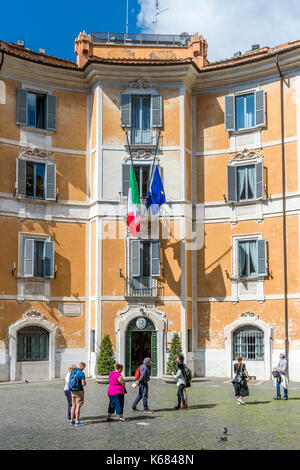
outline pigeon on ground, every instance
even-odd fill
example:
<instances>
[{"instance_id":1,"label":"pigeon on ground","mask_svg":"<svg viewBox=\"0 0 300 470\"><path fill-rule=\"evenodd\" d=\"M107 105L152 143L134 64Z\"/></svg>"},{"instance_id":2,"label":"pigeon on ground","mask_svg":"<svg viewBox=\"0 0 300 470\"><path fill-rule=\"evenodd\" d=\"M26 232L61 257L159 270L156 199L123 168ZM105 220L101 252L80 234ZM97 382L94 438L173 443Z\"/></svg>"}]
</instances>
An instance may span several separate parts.
<instances>
[{"instance_id":1,"label":"pigeon on ground","mask_svg":"<svg viewBox=\"0 0 300 470\"><path fill-rule=\"evenodd\" d=\"M26 379L25 382L25 383L29 383Z\"/></svg>"},{"instance_id":2,"label":"pigeon on ground","mask_svg":"<svg viewBox=\"0 0 300 470\"><path fill-rule=\"evenodd\" d=\"M228 432L227 428L225 425L223 432L223 434L227 434Z\"/></svg>"},{"instance_id":3,"label":"pigeon on ground","mask_svg":"<svg viewBox=\"0 0 300 470\"><path fill-rule=\"evenodd\" d=\"M227 437L225 436L219 436L219 441L227 441Z\"/></svg>"}]
</instances>

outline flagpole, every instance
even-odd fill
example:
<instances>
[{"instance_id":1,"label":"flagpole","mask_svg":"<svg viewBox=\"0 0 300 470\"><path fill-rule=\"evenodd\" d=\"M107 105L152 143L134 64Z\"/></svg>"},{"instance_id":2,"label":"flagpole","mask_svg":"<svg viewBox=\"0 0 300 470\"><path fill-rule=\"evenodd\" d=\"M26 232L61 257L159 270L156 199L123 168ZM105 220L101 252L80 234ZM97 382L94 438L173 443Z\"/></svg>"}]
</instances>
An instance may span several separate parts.
<instances>
[{"instance_id":1,"label":"flagpole","mask_svg":"<svg viewBox=\"0 0 300 470\"><path fill-rule=\"evenodd\" d=\"M131 150L128 137L128 131L126 131L126 135L127 143L129 151L129 153L132 166L133 164L133 158L131 152Z\"/></svg>"},{"instance_id":2,"label":"flagpole","mask_svg":"<svg viewBox=\"0 0 300 470\"><path fill-rule=\"evenodd\" d=\"M151 180L152 178L154 165L156 158L159 142L160 137L161 133L160 130L158 136L155 150L154 157L151 169L149 180L148 182L147 195L148 196L150 189Z\"/></svg>"}]
</instances>

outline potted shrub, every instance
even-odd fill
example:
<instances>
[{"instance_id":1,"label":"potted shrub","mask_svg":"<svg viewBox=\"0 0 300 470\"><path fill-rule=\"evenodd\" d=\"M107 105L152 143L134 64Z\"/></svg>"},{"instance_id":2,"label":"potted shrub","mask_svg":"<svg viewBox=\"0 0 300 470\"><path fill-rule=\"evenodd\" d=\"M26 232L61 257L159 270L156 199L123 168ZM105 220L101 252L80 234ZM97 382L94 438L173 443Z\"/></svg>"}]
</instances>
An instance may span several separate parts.
<instances>
[{"instance_id":1,"label":"potted shrub","mask_svg":"<svg viewBox=\"0 0 300 470\"><path fill-rule=\"evenodd\" d=\"M108 383L108 377L109 373L113 371L114 369L115 360L114 353L111 341L109 335L105 335L102 339L100 345L99 352L97 358L97 372L96 381L99 383Z\"/></svg>"},{"instance_id":2,"label":"potted shrub","mask_svg":"<svg viewBox=\"0 0 300 470\"><path fill-rule=\"evenodd\" d=\"M174 335L171 342L171 347L170 347L166 373L164 376L164 381L168 383L174 383L174 380L172 376L172 371L176 372L177 370L177 366L176 359L181 353L182 355L182 349L180 337L178 333L174 333Z\"/></svg>"}]
</instances>

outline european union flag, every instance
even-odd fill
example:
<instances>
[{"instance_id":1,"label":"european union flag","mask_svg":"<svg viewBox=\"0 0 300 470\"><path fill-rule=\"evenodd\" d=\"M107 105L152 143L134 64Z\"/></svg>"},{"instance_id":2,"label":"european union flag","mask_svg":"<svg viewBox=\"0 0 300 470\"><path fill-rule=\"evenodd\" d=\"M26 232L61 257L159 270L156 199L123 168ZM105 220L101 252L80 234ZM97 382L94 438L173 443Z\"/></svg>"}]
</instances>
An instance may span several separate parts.
<instances>
[{"instance_id":1,"label":"european union flag","mask_svg":"<svg viewBox=\"0 0 300 470\"><path fill-rule=\"evenodd\" d=\"M159 171L157 166L156 166L151 186L151 189L148 194L146 201L146 206L148 210L152 205L152 212L153 214L157 214L159 212L161 205L165 203L166 199L164 190Z\"/></svg>"}]
</instances>

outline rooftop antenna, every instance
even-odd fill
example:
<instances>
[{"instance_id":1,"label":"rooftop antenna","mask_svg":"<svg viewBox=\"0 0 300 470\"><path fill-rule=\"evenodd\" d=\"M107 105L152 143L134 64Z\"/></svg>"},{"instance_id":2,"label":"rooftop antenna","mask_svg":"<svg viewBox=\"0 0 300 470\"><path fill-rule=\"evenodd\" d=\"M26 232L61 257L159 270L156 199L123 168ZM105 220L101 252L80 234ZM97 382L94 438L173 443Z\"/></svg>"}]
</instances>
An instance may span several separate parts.
<instances>
[{"instance_id":1,"label":"rooftop antenna","mask_svg":"<svg viewBox=\"0 0 300 470\"><path fill-rule=\"evenodd\" d=\"M126 16L126 40L128 36L128 12L129 4L129 0L127 0Z\"/></svg>"},{"instance_id":2,"label":"rooftop antenna","mask_svg":"<svg viewBox=\"0 0 300 470\"><path fill-rule=\"evenodd\" d=\"M166 8L162 10L160 10L160 0L155 0L155 18L153 22L153 24L158 24L158 15L159 15L164 12L170 9L171 8Z\"/></svg>"}]
</instances>

